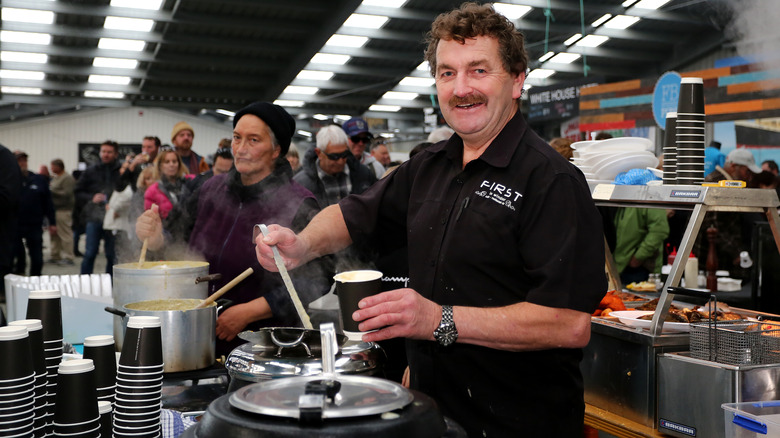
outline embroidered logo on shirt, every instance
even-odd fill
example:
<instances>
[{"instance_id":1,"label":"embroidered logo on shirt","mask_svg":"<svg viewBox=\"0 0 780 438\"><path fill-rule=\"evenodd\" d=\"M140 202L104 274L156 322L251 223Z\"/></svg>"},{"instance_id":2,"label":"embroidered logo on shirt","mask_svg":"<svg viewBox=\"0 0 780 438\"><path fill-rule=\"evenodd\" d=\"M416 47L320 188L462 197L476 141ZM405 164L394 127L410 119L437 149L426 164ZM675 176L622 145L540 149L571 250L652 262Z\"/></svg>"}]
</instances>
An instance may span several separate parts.
<instances>
[{"instance_id":1,"label":"embroidered logo on shirt","mask_svg":"<svg viewBox=\"0 0 780 438\"><path fill-rule=\"evenodd\" d=\"M514 204L523 196L520 192L501 184L484 180L480 185L479 189L484 189L486 190L476 191L474 195L489 199L510 209L515 212L515 208Z\"/></svg>"}]
</instances>

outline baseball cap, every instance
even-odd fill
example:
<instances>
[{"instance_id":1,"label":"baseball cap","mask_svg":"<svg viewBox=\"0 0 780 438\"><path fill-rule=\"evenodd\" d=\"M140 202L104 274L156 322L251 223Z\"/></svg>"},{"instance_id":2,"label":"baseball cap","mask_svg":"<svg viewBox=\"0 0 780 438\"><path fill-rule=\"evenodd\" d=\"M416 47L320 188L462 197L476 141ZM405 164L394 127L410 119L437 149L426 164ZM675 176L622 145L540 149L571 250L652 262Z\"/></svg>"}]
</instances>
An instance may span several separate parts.
<instances>
[{"instance_id":1,"label":"baseball cap","mask_svg":"<svg viewBox=\"0 0 780 438\"><path fill-rule=\"evenodd\" d=\"M358 135L362 133L367 133L370 138L373 138L373 136L369 131L367 122L363 119L358 117L354 117L345 122L342 126L343 130L345 131L348 137L352 137Z\"/></svg>"},{"instance_id":2,"label":"baseball cap","mask_svg":"<svg viewBox=\"0 0 780 438\"><path fill-rule=\"evenodd\" d=\"M754 155L748 150L744 148L739 148L732 151L727 155L726 162L730 162L734 164L746 166L750 171L757 174L763 170L755 163Z\"/></svg>"}]
</instances>

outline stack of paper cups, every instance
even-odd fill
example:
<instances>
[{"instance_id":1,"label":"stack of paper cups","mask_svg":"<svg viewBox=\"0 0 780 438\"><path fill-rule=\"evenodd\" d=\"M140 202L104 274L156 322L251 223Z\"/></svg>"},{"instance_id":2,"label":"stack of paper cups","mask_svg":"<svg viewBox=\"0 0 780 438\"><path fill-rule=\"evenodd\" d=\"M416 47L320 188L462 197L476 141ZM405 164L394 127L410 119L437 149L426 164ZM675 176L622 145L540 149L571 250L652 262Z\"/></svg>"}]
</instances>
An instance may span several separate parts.
<instances>
[{"instance_id":1,"label":"stack of paper cups","mask_svg":"<svg viewBox=\"0 0 780 438\"><path fill-rule=\"evenodd\" d=\"M677 184L677 158L676 135L676 130L677 112L670 112L666 114L665 125L663 151L663 184L667 184L672 185Z\"/></svg>"},{"instance_id":2,"label":"stack of paper cups","mask_svg":"<svg viewBox=\"0 0 780 438\"><path fill-rule=\"evenodd\" d=\"M682 79L678 104L676 127L677 161L677 180L678 184L699 185L704 181L705 118L704 109L703 78L688 77Z\"/></svg>"}]
</instances>

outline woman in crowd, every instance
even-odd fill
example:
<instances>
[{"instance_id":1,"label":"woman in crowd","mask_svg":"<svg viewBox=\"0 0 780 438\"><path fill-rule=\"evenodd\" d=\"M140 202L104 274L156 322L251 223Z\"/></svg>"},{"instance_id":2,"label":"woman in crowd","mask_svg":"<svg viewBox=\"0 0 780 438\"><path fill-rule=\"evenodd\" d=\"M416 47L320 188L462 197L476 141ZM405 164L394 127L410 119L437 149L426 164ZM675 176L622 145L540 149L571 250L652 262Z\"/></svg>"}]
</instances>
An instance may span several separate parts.
<instances>
[{"instance_id":1,"label":"woman in crowd","mask_svg":"<svg viewBox=\"0 0 780 438\"><path fill-rule=\"evenodd\" d=\"M162 148L155 161L154 167L158 176L158 180L151 185L144 193L144 210L148 210L153 204L159 205L159 213L161 218L165 219L174 206L178 204L185 184L186 180L193 177L192 175L188 176L188 171L179 155L172 149L168 149Z\"/></svg>"}]
</instances>

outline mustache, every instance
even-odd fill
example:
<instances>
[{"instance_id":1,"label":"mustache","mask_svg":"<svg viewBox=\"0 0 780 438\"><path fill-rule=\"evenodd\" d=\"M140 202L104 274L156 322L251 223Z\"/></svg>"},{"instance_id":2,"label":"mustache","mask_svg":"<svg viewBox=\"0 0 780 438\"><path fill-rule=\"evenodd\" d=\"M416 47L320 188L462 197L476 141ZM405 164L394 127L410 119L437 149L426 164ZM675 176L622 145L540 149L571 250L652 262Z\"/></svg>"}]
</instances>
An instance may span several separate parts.
<instances>
[{"instance_id":1,"label":"mustache","mask_svg":"<svg viewBox=\"0 0 780 438\"><path fill-rule=\"evenodd\" d=\"M453 96L449 99L448 103L450 106L467 105L485 103L486 99L484 95L480 93L481 94L473 94L466 96Z\"/></svg>"}]
</instances>

